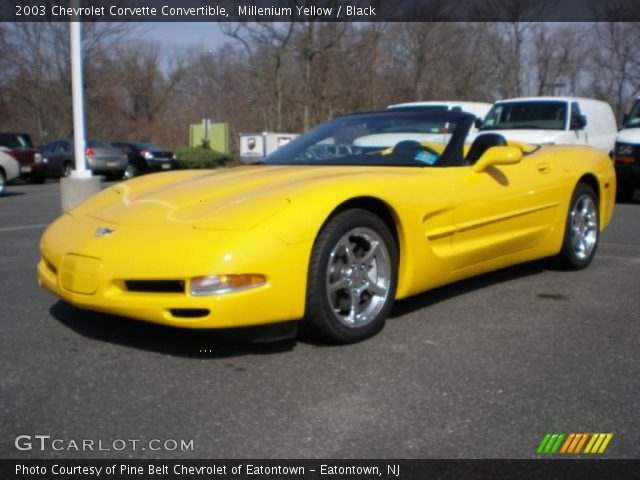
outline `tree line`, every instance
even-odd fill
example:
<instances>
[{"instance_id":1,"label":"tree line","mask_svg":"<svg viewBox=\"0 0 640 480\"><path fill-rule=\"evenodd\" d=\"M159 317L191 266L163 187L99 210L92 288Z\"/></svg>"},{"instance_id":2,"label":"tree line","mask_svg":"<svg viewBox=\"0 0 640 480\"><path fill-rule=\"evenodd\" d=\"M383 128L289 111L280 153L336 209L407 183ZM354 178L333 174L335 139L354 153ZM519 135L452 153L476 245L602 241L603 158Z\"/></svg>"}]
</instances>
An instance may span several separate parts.
<instances>
[{"instance_id":1,"label":"tree line","mask_svg":"<svg viewBox=\"0 0 640 480\"><path fill-rule=\"evenodd\" d=\"M211 49L198 44L180 51L164 52L157 43L141 41L145 27L138 24L83 23L83 41L87 134L96 139L152 141L171 148L188 144L188 125L206 117L230 124L231 144L236 149L238 132L267 130L301 132L339 113L382 109L394 103L422 100L463 100L492 102L498 99L526 95L571 95L597 98L610 102L619 120L640 88L640 23L628 22L573 23L559 24L513 21L509 22L353 23L293 22L267 23L219 23L225 41ZM37 144L72 135L71 82L68 23L37 23L0 23L0 131L29 132Z\"/></svg>"}]
</instances>

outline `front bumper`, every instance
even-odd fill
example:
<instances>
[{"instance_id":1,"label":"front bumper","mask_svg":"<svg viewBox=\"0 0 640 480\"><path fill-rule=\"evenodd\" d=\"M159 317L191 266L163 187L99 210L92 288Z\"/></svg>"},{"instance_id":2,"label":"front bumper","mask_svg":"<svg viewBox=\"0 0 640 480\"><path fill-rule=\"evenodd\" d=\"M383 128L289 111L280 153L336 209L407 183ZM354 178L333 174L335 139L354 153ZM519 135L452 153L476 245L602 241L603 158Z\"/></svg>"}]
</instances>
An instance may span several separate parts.
<instances>
[{"instance_id":1,"label":"front bumper","mask_svg":"<svg viewBox=\"0 0 640 480\"><path fill-rule=\"evenodd\" d=\"M41 259L37 267L40 284L76 307L177 327L192 328L229 328L277 323L301 318L304 313L307 267L312 244L287 245L268 232L258 229L247 231L198 231L187 225L175 225L163 230L148 226L131 226L111 225L88 217L80 218L62 215L45 233L41 242ZM266 285L237 292L194 298L188 294L190 279L199 275L239 273L263 273L267 278ZM186 285L183 292L177 293L132 291L127 288L126 280L169 280L182 280ZM103 238L94 237L97 227L106 227L116 230L113 234Z\"/></svg>"}]
</instances>

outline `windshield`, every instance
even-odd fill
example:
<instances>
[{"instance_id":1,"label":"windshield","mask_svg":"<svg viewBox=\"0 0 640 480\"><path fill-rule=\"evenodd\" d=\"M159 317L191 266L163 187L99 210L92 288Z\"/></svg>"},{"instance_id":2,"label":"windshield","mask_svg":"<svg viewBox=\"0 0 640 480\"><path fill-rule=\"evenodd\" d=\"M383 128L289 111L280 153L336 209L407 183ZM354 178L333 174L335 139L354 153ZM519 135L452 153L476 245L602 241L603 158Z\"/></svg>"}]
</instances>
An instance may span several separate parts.
<instances>
[{"instance_id":1,"label":"windshield","mask_svg":"<svg viewBox=\"0 0 640 480\"><path fill-rule=\"evenodd\" d=\"M482 130L525 129L566 130L567 110L567 106L566 102L549 101L537 101L535 102L512 102L495 104L491 109L485 118L480 128Z\"/></svg>"},{"instance_id":2,"label":"windshield","mask_svg":"<svg viewBox=\"0 0 640 480\"><path fill-rule=\"evenodd\" d=\"M31 140L29 136L25 134L10 134L0 133L0 145L9 148L32 148Z\"/></svg>"},{"instance_id":3,"label":"windshield","mask_svg":"<svg viewBox=\"0 0 640 480\"><path fill-rule=\"evenodd\" d=\"M640 99L637 99L634 105L628 115L625 122L625 127L629 128L633 128L640 127Z\"/></svg>"},{"instance_id":4,"label":"windshield","mask_svg":"<svg viewBox=\"0 0 640 480\"><path fill-rule=\"evenodd\" d=\"M274 165L282 164L293 165L370 165L393 166L420 166L445 165L454 163L454 157L461 160L463 143L473 119L472 115L460 113L442 112L429 112L414 109L403 111L392 111L350 115L336 118L317 127L290 142L267 157L263 163Z\"/></svg>"}]
</instances>

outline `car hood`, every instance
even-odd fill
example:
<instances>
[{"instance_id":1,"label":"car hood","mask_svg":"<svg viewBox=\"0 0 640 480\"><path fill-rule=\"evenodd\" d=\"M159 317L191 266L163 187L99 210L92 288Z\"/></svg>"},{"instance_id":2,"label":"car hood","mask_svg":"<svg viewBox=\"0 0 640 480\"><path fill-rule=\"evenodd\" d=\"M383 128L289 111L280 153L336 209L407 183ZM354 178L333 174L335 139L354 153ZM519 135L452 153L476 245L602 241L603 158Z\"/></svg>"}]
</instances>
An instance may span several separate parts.
<instances>
[{"instance_id":1,"label":"car hood","mask_svg":"<svg viewBox=\"0 0 640 480\"><path fill-rule=\"evenodd\" d=\"M619 131L616 137L616 142L630 143L635 144L640 144L640 128L626 128Z\"/></svg>"},{"instance_id":2,"label":"car hood","mask_svg":"<svg viewBox=\"0 0 640 480\"><path fill-rule=\"evenodd\" d=\"M227 229L250 228L264 221L287 207L298 192L338 176L381 170L381 167L315 166L245 166L214 171L188 170L148 175L120 183L99 193L69 213L75 216L85 215L111 224L154 225L163 222L193 225L197 228L216 228Z\"/></svg>"},{"instance_id":3,"label":"car hood","mask_svg":"<svg viewBox=\"0 0 640 480\"><path fill-rule=\"evenodd\" d=\"M527 129L508 129L504 130L483 130L477 133L474 137L486 133L494 133L502 135L508 140L514 140L531 144L546 144L553 143L566 132L563 130L549 130ZM468 142L472 141L474 138L471 138Z\"/></svg>"}]
</instances>

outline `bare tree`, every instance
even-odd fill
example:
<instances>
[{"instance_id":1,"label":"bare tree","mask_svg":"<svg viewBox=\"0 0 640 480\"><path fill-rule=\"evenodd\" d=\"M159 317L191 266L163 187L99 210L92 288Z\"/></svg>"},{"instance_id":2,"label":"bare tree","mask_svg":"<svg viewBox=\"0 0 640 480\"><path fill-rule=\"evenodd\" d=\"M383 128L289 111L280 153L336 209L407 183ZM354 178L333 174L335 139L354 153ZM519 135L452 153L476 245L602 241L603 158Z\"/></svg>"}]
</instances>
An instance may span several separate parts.
<instances>
[{"instance_id":1,"label":"bare tree","mask_svg":"<svg viewBox=\"0 0 640 480\"><path fill-rule=\"evenodd\" d=\"M473 9L474 18L491 22L491 27L486 45L491 54L494 74L492 80L497 87L496 97L520 96L524 93L525 47L528 34L535 24L533 22L542 18L549 8L548 0L533 2L526 0L481 0Z\"/></svg>"},{"instance_id":2,"label":"bare tree","mask_svg":"<svg viewBox=\"0 0 640 480\"><path fill-rule=\"evenodd\" d=\"M68 23L41 22L39 23L16 23L3 25L4 35L0 36L0 51L4 52L3 59L4 85L5 94L11 98L13 128L20 126L22 130L35 131L36 141L45 141L54 137L68 136L72 133L69 34ZM91 77L91 72L97 68L98 58L106 56L113 44L122 41L133 28L129 25L105 23L98 24L86 23L83 27L83 57L89 60L85 65L86 77Z\"/></svg>"},{"instance_id":3,"label":"bare tree","mask_svg":"<svg viewBox=\"0 0 640 480\"><path fill-rule=\"evenodd\" d=\"M265 22L220 23L220 27L222 32L240 42L248 57L251 75L257 87L262 90L269 91L273 94L275 115L275 123L270 127L281 131L283 124L283 94L284 88L283 69L294 28L294 22L277 23ZM261 66L271 71L271 75L261 76ZM269 122L270 114L265 116L265 121ZM264 62L265 57L270 61Z\"/></svg>"},{"instance_id":4,"label":"bare tree","mask_svg":"<svg viewBox=\"0 0 640 480\"><path fill-rule=\"evenodd\" d=\"M638 47L637 24L621 22L607 22L597 24L594 29L598 46L594 51L592 59L592 93L597 96L610 102L618 118L622 117L630 96L637 91L637 83L634 83L640 73L640 51Z\"/></svg>"},{"instance_id":5,"label":"bare tree","mask_svg":"<svg viewBox=\"0 0 640 480\"><path fill-rule=\"evenodd\" d=\"M579 89L579 73L583 70L584 58L588 55L584 48L585 32L577 25L563 26L554 26L550 27L544 23L540 23L534 26L532 33L532 42L533 50L531 56L530 68L535 70L534 75L529 76L535 79L532 91L537 95L554 95L561 92L574 93Z\"/></svg>"}]
</instances>

